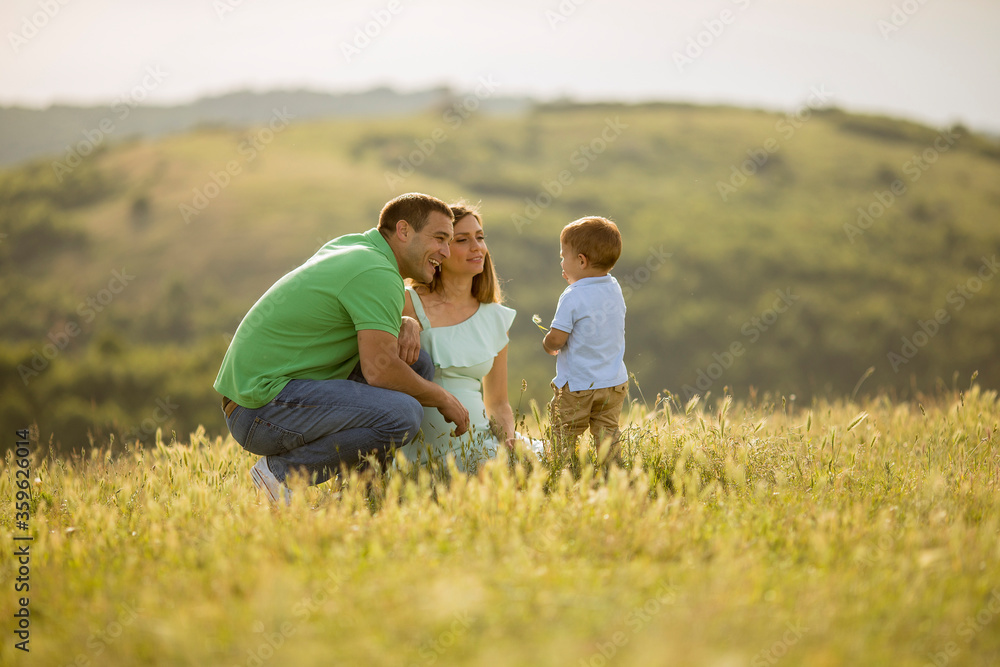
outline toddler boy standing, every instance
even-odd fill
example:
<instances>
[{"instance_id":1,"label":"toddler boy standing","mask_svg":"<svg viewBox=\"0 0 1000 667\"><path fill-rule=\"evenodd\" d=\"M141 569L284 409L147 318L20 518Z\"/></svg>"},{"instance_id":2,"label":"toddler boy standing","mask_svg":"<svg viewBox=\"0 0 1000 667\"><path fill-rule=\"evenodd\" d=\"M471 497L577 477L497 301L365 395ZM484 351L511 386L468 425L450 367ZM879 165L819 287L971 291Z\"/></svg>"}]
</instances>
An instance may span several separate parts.
<instances>
[{"instance_id":1,"label":"toddler boy standing","mask_svg":"<svg viewBox=\"0 0 1000 667\"><path fill-rule=\"evenodd\" d=\"M618 458L620 433L619 418L627 393L628 376L624 361L626 307L620 286L609 273L620 256L622 247L621 235L615 223L601 217L584 217L567 225L560 234L562 274L569 284L560 297L551 327L543 339L543 347L549 354L557 356L555 377L552 382L554 395L548 406L557 458L572 454L578 437L589 427L597 445L610 437L611 445L607 459Z\"/></svg>"}]
</instances>

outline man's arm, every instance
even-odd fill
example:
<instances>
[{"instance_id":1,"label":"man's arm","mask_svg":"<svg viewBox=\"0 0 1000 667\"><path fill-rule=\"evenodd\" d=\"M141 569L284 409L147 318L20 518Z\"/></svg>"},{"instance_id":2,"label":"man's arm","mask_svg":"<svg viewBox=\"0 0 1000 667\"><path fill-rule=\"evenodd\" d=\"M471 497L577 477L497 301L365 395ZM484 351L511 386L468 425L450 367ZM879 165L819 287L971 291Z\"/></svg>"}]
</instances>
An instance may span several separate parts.
<instances>
[{"instance_id":1,"label":"man's arm","mask_svg":"<svg viewBox=\"0 0 1000 667\"><path fill-rule=\"evenodd\" d=\"M397 354L407 365L411 365L416 362L421 348L420 339L420 333L421 329L418 321L404 315L402 319L400 331L397 341Z\"/></svg>"},{"instance_id":2,"label":"man's arm","mask_svg":"<svg viewBox=\"0 0 1000 667\"><path fill-rule=\"evenodd\" d=\"M568 340L569 333L552 327L546 334L542 341L543 347L547 353L554 356L558 354L561 349L565 346Z\"/></svg>"},{"instance_id":3,"label":"man's arm","mask_svg":"<svg viewBox=\"0 0 1000 667\"><path fill-rule=\"evenodd\" d=\"M408 290L404 294L404 306L402 316L402 322L398 339L398 350L400 358L409 365L416 362L420 349L420 332L422 328L417 318L415 310L412 303L410 294Z\"/></svg>"},{"instance_id":4,"label":"man's arm","mask_svg":"<svg viewBox=\"0 0 1000 667\"><path fill-rule=\"evenodd\" d=\"M388 332L377 330L360 330L358 336L361 370L368 383L372 386L398 391L413 396L421 405L438 408L446 420L455 424L455 435L460 435L468 431L469 421L468 411L458 399L438 385L421 377L415 372L399 357L399 344L397 338Z\"/></svg>"}]
</instances>

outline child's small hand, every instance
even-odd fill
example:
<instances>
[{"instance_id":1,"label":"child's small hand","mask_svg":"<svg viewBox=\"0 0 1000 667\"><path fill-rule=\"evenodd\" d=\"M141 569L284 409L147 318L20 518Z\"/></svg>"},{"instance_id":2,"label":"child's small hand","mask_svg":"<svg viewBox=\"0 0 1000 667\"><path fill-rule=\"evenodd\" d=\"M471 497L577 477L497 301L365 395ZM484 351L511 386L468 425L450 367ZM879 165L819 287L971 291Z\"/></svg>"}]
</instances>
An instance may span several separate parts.
<instances>
[{"instance_id":1,"label":"child's small hand","mask_svg":"<svg viewBox=\"0 0 1000 667\"><path fill-rule=\"evenodd\" d=\"M538 314L534 314L532 317L532 321L543 331L548 332L548 329L542 325L542 320Z\"/></svg>"}]
</instances>

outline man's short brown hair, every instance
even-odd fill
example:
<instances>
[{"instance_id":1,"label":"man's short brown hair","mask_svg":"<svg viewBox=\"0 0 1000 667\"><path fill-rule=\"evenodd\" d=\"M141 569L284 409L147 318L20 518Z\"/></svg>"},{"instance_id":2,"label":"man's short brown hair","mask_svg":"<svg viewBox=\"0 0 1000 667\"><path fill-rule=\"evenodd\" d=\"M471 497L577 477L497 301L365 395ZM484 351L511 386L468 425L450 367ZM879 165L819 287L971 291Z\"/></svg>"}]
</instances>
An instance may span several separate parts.
<instances>
[{"instance_id":1,"label":"man's short brown hair","mask_svg":"<svg viewBox=\"0 0 1000 667\"><path fill-rule=\"evenodd\" d=\"M560 243L573 249L575 254L583 254L594 268L609 271L615 264L619 258L622 250L622 240L618 227L610 220L602 217L588 216L577 220L565 226L560 235Z\"/></svg>"},{"instance_id":2,"label":"man's short brown hair","mask_svg":"<svg viewBox=\"0 0 1000 667\"><path fill-rule=\"evenodd\" d=\"M399 196L386 203L382 209L379 218L378 229L384 236L392 234L398 221L405 220L418 233L426 224L430 214L435 211L442 213L453 220L454 218L450 207L443 201L432 196L420 193L408 193Z\"/></svg>"}]
</instances>

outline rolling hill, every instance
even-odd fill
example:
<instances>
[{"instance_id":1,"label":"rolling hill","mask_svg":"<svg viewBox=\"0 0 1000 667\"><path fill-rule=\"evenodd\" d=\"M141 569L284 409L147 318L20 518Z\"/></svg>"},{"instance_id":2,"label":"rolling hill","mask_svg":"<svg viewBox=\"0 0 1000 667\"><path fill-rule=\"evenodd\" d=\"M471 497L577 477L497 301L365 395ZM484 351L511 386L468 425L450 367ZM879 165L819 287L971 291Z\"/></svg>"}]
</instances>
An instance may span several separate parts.
<instances>
[{"instance_id":1,"label":"rolling hill","mask_svg":"<svg viewBox=\"0 0 1000 667\"><path fill-rule=\"evenodd\" d=\"M484 116L466 97L413 114L307 120L293 103L272 107L268 116L246 127L202 126L177 134L124 140L69 161L63 151L0 171L0 251L4 312L1 359L4 424L38 423L43 436L68 448L86 443L86 432L149 439L157 428L225 430L211 384L227 342L244 312L269 285L335 235L372 227L385 200L409 190L481 202L488 239L511 306L520 311L511 336L511 403L526 412L529 398L546 401L553 361L542 352L531 314L550 318L560 291L558 230L584 214L606 215L620 224L626 246L614 273L625 290L628 304L627 361L639 387L631 397L651 403L659 391L678 395L769 392L802 403L814 397L885 391L911 397L976 373L981 386L1000 388L998 257L1000 250L1000 146L964 128L933 129L908 122L809 106L793 114L675 104L555 104Z\"/></svg>"}]
</instances>

